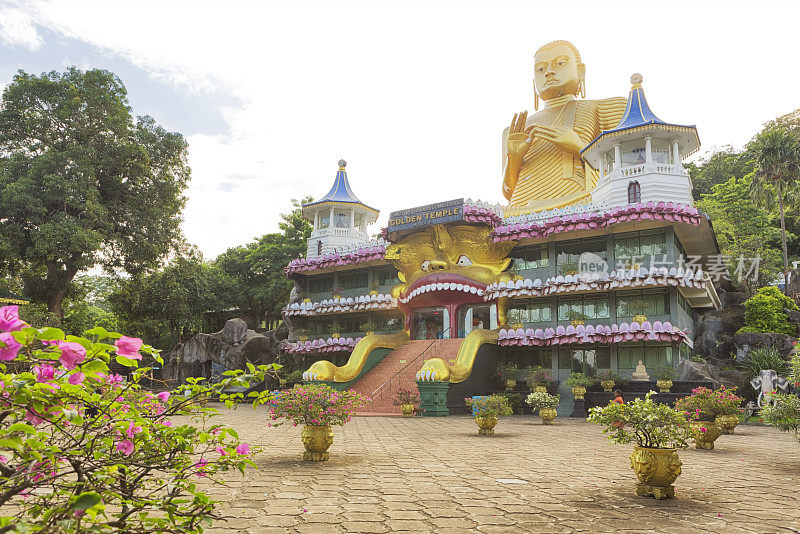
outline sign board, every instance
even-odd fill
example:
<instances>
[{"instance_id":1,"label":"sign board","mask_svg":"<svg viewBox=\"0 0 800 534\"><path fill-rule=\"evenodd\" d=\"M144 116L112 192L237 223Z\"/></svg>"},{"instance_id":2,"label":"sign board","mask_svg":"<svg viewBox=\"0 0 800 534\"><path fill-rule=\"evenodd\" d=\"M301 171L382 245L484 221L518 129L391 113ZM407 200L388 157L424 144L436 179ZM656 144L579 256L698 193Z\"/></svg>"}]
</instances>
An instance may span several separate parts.
<instances>
[{"instance_id":1,"label":"sign board","mask_svg":"<svg viewBox=\"0 0 800 534\"><path fill-rule=\"evenodd\" d=\"M458 221L463 220L464 198L448 201L390 213L388 228L389 233L410 229Z\"/></svg>"}]
</instances>

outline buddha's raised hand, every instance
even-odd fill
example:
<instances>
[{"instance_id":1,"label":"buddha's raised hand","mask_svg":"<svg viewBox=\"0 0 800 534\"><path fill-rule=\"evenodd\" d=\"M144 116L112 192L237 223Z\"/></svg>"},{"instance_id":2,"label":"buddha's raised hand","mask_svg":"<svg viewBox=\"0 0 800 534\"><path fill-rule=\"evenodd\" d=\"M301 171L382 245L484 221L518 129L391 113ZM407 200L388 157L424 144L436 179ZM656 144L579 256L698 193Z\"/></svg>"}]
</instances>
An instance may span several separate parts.
<instances>
[{"instance_id":1,"label":"buddha's raised hand","mask_svg":"<svg viewBox=\"0 0 800 534\"><path fill-rule=\"evenodd\" d=\"M527 111L514 115L507 135L506 144L507 153L510 157L521 158L527 153L530 148L532 142L532 138L530 132L534 130L535 126L526 127Z\"/></svg>"},{"instance_id":2,"label":"buddha's raised hand","mask_svg":"<svg viewBox=\"0 0 800 534\"><path fill-rule=\"evenodd\" d=\"M555 145L566 152L576 155L580 155L580 151L583 146L579 137L575 131L568 127L560 126L535 125L529 128L533 130L533 137L547 141Z\"/></svg>"}]
</instances>

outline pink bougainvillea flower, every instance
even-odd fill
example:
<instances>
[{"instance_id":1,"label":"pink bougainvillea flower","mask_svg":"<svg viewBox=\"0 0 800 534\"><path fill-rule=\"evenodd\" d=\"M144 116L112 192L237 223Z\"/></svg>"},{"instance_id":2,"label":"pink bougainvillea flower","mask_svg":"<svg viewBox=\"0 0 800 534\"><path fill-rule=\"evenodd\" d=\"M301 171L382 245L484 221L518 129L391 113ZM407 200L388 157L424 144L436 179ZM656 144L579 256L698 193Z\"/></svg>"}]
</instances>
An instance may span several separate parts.
<instances>
[{"instance_id":1,"label":"pink bougainvillea flower","mask_svg":"<svg viewBox=\"0 0 800 534\"><path fill-rule=\"evenodd\" d=\"M34 367L34 371L36 375L37 382L47 382L54 379L55 373L55 369L50 365L43 365Z\"/></svg>"},{"instance_id":2,"label":"pink bougainvillea flower","mask_svg":"<svg viewBox=\"0 0 800 534\"><path fill-rule=\"evenodd\" d=\"M141 360L142 356L138 352L141 348L143 344L142 338L133 338L125 336L121 336L115 343L116 349L116 353L119 355L130 359Z\"/></svg>"},{"instance_id":3,"label":"pink bougainvillea flower","mask_svg":"<svg viewBox=\"0 0 800 534\"><path fill-rule=\"evenodd\" d=\"M207 475L204 468L209 462L205 460L205 459L201 457L200 461L196 464L197 469L196 474L201 477L206 477Z\"/></svg>"},{"instance_id":4,"label":"pink bougainvillea flower","mask_svg":"<svg viewBox=\"0 0 800 534\"><path fill-rule=\"evenodd\" d=\"M75 385L81 384L84 380L85 378L85 374L81 372L75 372L77 373L70 374L68 380L70 384Z\"/></svg>"},{"instance_id":5,"label":"pink bougainvillea flower","mask_svg":"<svg viewBox=\"0 0 800 534\"><path fill-rule=\"evenodd\" d=\"M0 360L7 361L13 360L17 357L18 353L22 347L22 345L16 341L10 333L6 332L0 334Z\"/></svg>"},{"instance_id":6,"label":"pink bougainvillea flower","mask_svg":"<svg viewBox=\"0 0 800 534\"><path fill-rule=\"evenodd\" d=\"M172 422L169 420L165 420L161 422L162 425L167 427L171 427L172 426Z\"/></svg>"},{"instance_id":7,"label":"pink bougainvillea flower","mask_svg":"<svg viewBox=\"0 0 800 534\"><path fill-rule=\"evenodd\" d=\"M29 325L19 318L18 311L19 306L5 306L0 308L0 331L17 331Z\"/></svg>"},{"instance_id":8,"label":"pink bougainvillea flower","mask_svg":"<svg viewBox=\"0 0 800 534\"><path fill-rule=\"evenodd\" d=\"M245 455L249 454L250 450L249 444L247 443L242 443L237 446L236 450L238 454Z\"/></svg>"},{"instance_id":9,"label":"pink bougainvillea flower","mask_svg":"<svg viewBox=\"0 0 800 534\"><path fill-rule=\"evenodd\" d=\"M216 449L215 449L219 454L223 456L226 455L226 452L224 448L220 447L216 447Z\"/></svg>"},{"instance_id":10,"label":"pink bougainvillea flower","mask_svg":"<svg viewBox=\"0 0 800 534\"><path fill-rule=\"evenodd\" d=\"M133 442L129 440L123 440L116 445L116 450L120 452L126 456L130 456L134 451L135 448Z\"/></svg>"},{"instance_id":11,"label":"pink bougainvillea flower","mask_svg":"<svg viewBox=\"0 0 800 534\"><path fill-rule=\"evenodd\" d=\"M0 463L5 464L7 464L9 460L6 456L2 455L0 455Z\"/></svg>"},{"instance_id":12,"label":"pink bougainvillea flower","mask_svg":"<svg viewBox=\"0 0 800 534\"><path fill-rule=\"evenodd\" d=\"M33 425L36 426L40 424L45 421L38 413L28 408L25 415L25 419Z\"/></svg>"},{"instance_id":13,"label":"pink bougainvillea flower","mask_svg":"<svg viewBox=\"0 0 800 534\"><path fill-rule=\"evenodd\" d=\"M169 399L170 395L170 393L166 391L158 393L157 397L161 402L165 402Z\"/></svg>"},{"instance_id":14,"label":"pink bougainvillea flower","mask_svg":"<svg viewBox=\"0 0 800 534\"><path fill-rule=\"evenodd\" d=\"M60 345L61 354L59 361L66 369L71 370L84 361L86 357L86 349L81 344L74 342L65 342Z\"/></svg>"},{"instance_id":15,"label":"pink bougainvillea flower","mask_svg":"<svg viewBox=\"0 0 800 534\"><path fill-rule=\"evenodd\" d=\"M130 422L128 429L126 430L126 434L129 438L133 438L136 433L138 433L142 432L142 427L140 426L135 426L135 422Z\"/></svg>"}]
</instances>

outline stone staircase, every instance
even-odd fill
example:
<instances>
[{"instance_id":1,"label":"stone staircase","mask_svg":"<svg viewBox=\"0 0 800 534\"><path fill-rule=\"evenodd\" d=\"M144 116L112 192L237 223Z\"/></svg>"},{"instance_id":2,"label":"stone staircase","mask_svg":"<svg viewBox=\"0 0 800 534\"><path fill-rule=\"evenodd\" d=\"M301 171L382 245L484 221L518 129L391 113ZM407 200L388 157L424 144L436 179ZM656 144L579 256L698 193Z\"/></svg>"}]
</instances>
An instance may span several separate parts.
<instances>
[{"instance_id":1,"label":"stone staircase","mask_svg":"<svg viewBox=\"0 0 800 534\"><path fill-rule=\"evenodd\" d=\"M389 353L380 363L353 384L352 389L373 399L373 403L358 415L392 415L396 416L401 415L400 407L392 404L396 391L401 387L415 392L419 391L415 382L416 374L426 360L438 357L450 361L456 358L462 339L443 339L441 340L413 340Z\"/></svg>"}]
</instances>

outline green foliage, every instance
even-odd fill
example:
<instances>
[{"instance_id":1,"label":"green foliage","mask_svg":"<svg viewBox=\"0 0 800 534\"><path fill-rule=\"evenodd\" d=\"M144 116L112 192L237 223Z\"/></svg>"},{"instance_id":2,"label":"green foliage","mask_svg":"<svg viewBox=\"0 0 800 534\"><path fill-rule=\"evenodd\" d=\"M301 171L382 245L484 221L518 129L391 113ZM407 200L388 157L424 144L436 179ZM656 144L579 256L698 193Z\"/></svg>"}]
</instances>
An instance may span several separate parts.
<instances>
[{"instance_id":1,"label":"green foliage","mask_svg":"<svg viewBox=\"0 0 800 534\"><path fill-rule=\"evenodd\" d=\"M523 369L524 378L529 387L534 387L538 385L546 386L555 379L550 375L550 371L540 366L530 367L532 366L528 366Z\"/></svg>"},{"instance_id":2,"label":"green foliage","mask_svg":"<svg viewBox=\"0 0 800 534\"><path fill-rule=\"evenodd\" d=\"M296 385L291 389L279 392L265 402L269 411L270 426L278 426L285 423L279 419L286 419L296 425L323 426L342 425L349 421L356 412L372 401L353 390L337 391L329 386L311 384L309 385Z\"/></svg>"},{"instance_id":3,"label":"green foliage","mask_svg":"<svg viewBox=\"0 0 800 534\"><path fill-rule=\"evenodd\" d=\"M687 165L692 181L693 189L692 194L697 201L704 195L711 194L715 186L725 183L732 179L739 180L754 170L755 164L752 160L752 154L748 152L738 152L730 146L725 146L721 150L714 152L700 160L699 165L691 163Z\"/></svg>"},{"instance_id":4,"label":"green foliage","mask_svg":"<svg viewBox=\"0 0 800 534\"><path fill-rule=\"evenodd\" d=\"M770 369L775 370L779 376L786 376L790 370L789 364L777 348L770 346L751 350L742 362L740 367L745 375L745 381L748 382L757 377L761 370L766 370Z\"/></svg>"},{"instance_id":5,"label":"green foliage","mask_svg":"<svg viewBox=\"0 0 800 534\"><path fill-rule=\"evenodd\" d=\"M532 410L540 410L544 408L555 408L559 405L560 395L552 395L545 392L533 392L528 395L526 401Z\"/></svg>"},{"instance_id":6,"label":"green foliage","mask_svg":"<svg viewBox=\"0 0 800 534\"><path fill-rule=\"evenodd\" d=\"M688 419L682 414L665 404L654 403L650 397L655 393L651 391L643 398L637 398L628 403L622 404L613 402L604 407L595 407L590 410L588 421L605 426L603 432L609 434L609 438L612 442L621 444L633 442L642 447L657 448L685 448L692 435Z\"/></svg>"},{"instance_id":7,"label":"green foliage","mask_svg":"<svg viewBox=\"0 0 800 534\"><path fill-rule=\"evenodd\" d=\"M762 420L768 424L787 432L793 432L796 438L800 441L800 397L796 394L781 394L776 392L772 392L769 397L772 402L763 408L760 415Z\"/></svg>"},{"instance_id":8,"label":"green foliage","mask_svg":"<svg viewBox=\"0 0 800 534\"><path fill-rule=\"evenodd\" d=\"M497 394L506 398L511 409L516 413L520 414L524 403L523 395L519 393L509 392L502 392Z\"/></svg>"},{"instance_id":9,"label":"green foliage","mask_svg":"<svg viewBox=\"0 0 800 534\"><path fill-rule=\"evenodd\" d=\"M655 376L657 380L666 381L673 381L677 376L677 370L673 367L663 367L655 370Z\"/></svg>"},{"instance_id":10,"label":"green foliage","mask_svg":"<svg viewBox=\"0 0 800 534\"><path fill-rule=\"evenodd\" d=\"M566 381L566 384L570 386L588 387L592 381L586 374L578 372L572 372Z\"/></svg>"},{"instance_id":11,"label":"green foliage","mask_svg":"<svg viewBox=\"0 0 800 534\"><path fill-rule=\"evenodd\" d=\"M768 332L780 333L792 336L797 334L797 327L790 322L785 310L796 311L800 309L794 300L784 295L777 287L770 286L759 289L756 294L744 303L746 309L745 316L745 327L761 333Z\"/></svg>"},{"instance_id":12,"label":"green foliage","mask_svg":"<svg viewBox=\"0 0 800 534\"><path fill-rule=\"evenodd\" d=\"M727 389L724 386L717 390L713 390L703 387L696 388L692 390L692 395L679 399L676 403L675 408L678 412L682 412L686 417L706 421L713 421L717 415L735 415L741 412L741 405L744 399L735 394L736 388Z\"/></svg>"},{"instance_id":13,"label":"green foliage","mask_svg":"<svg viewBox=\"0 0 800 534\"><path fill-rule=\"evenodd\" d=\"M405 388L399 388L396 392L393 400L393 404L396 405L411 404L415 406L419 405L420 401L420 397L419 393Z\"/></svg>"},{"instance_id":14,"label":"green foliage","mask_svg":"<svg viewBox=\"0 0 800 534\"><path fill-rule=\"evenodd\" d=\"M379 325L377 322L373 321L366 321L360 325L360 331L364 333L373 332L379 329Z\"/></svg>"},{"instance_id":15,"label":"green foliage","mask_svg":"<svg viewBox=\"0 0 800 534\"><path fill-rule=\"evenodd\" d=\"M469 398L465 398L466 406L473 408L473 414L477 416L497 416L495 417L512 415L513 411L509 403L509 399L503 395L497 394L488 396Z\"/></svg>"},{"instance_id":16,"label":"green foliage","mask_svg":"<svg viewBox=\"0 0 800 534\"><path fill-rule=\"evenodd\" d=\"M612 381L618 384L621 380L620 376L612 370L605 370L596 377L598 381Z\"/></svg>"},{"instance_id":17,"label":"green foliage","mask_svg":"<svg viewBox=\"0 0 800 534\"><path fill-rule=\"evenodd\" d=\"M574 310L570 310L568 314L568 319L572 321L585 321L589 319L588 315L582 312Z\"/></svg>"},{"instance_id":18,"label":"green foliage","mask_svg":"<svg viewBox=\"0 0 800 534\"><path fill-rule=\"evenodd\" d=\"M0 272L23 275L26 294L46 306L61 321L63 301L77 272L99 265L138 274L153 267L181 241L180 214L185 202L183 194L191 175L187 162L187 144L180 134L167 132L148 117L132 117L124 85L113 73L101 70L81 71L72 67L63 73L53 72L37 76L20 71L4 90L0 110L0 244Z\"/></svg>"},{"instance_id":19,"label":"green foliage","mask_svg":"<svg viewBox=\"0 0 800 534\"><path fill-rule=\"evenodd\" d=\"M517 365L511 362L500 362L497 367L497 374L498 378L502 381L511 380L515 380L519 369Z\"/></svg>"}]
</instances>

